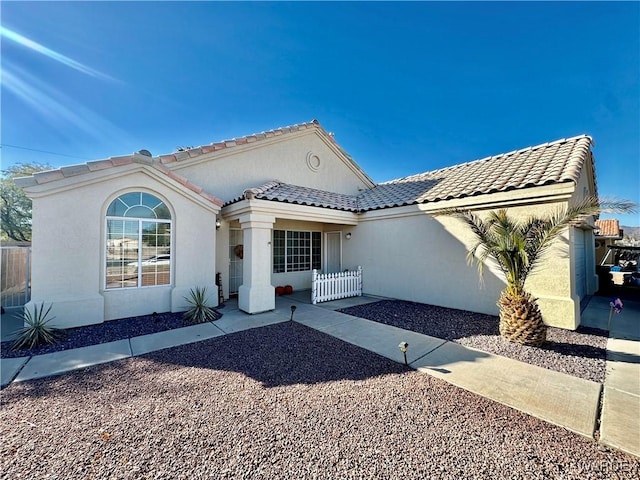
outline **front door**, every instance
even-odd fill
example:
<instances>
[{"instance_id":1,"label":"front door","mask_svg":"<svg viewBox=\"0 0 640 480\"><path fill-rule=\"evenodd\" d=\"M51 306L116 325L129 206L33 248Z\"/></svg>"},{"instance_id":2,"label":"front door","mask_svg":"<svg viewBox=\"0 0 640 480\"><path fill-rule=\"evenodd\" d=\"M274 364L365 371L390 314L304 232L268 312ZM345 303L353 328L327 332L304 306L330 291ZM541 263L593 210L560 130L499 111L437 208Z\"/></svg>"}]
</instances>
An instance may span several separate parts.
<instances>
[{"instance_id":1,"label":"front door","mask_svg":"<svg viewBox=\"0 0 640 480\"><path fill-rule=\"evenodd\" d=\"M240 229L230 229L229 246L229 295L238 295L239 288L243 281L243 231Z\"/></svg>"},{"instance_id":2,"label":"front door","mask_svg":"<svg viewBox=\"0 0 640 480\"><path fill-rule=\"evenodd\" d=\"M327 232L325 235L325 273L334 273L342 271L342 255L341 246L342 232Z\"/></svg>"}]
</instances>

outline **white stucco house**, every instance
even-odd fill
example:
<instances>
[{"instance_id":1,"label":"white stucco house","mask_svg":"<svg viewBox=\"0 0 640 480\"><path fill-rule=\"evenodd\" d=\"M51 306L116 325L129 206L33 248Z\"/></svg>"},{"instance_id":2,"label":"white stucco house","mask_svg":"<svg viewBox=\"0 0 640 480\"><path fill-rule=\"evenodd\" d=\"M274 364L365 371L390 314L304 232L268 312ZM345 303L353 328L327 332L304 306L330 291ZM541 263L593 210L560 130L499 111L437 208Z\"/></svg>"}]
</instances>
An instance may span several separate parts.
<instances>
[{"instance_id":1,"label":"white stucco house","mask_svg":"<svg viewBox=\"0 0 640 480\"><path fill-rule=\"evenodd\" d=\"M487 269L481 286L476 268L467 264L465 254L472 241L470 233L458 219L430 215L441 208L463 207L481 211L504 207L519 215L537 214L596 194L592 139L582 135L383 183L376 184L317 122L313 121L155 157L146 151L43 172L17 181L33 201L32 304L51 303L59 326L69 327L155 312L186 310L185 296L194 286L206 286L216 293L215 276L221 274L224 296L237 294L240 308L250 314L274 309L276 285L292 285L295 290L311 288L312 268L328 272L362 267L364 293L497 315L496 301L505 283L495 269ZM526 285L538 299L547 324L572 329L580 324L580 299L597 290L592 222L569 230Z\"/></svg>"}]
</instances>

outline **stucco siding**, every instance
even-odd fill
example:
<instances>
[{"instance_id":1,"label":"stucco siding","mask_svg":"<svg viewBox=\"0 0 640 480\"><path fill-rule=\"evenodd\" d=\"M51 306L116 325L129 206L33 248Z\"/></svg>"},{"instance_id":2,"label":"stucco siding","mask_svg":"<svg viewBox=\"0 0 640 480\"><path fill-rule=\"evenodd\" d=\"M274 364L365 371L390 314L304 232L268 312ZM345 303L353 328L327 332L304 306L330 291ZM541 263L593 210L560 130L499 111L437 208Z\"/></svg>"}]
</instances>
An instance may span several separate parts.
<instances>
[{"instance_id":1,"label":"stucco siding","mask_svg":"<svg viewBox=\"0 0 640 480\"><path fill-rule=\"evenodd\" d=\"M189 288L198 285L213 285L215 276L215 214L191 201L175 188L162 183L142 172L137 172L33 199L33 246L32 297L34 302L53 303L53 312L59 325L66 327L148 313L184 309L185 304L178 293L188 293ZM147 287L128 289L105 289L105 214L108 204L120 194L128 191L147 191L166 201L172 213L173 224L172 245L172 277L170 286ZM76 308L80 298L91 306L91 311Z\"/></svg>"},{"instance_id":2,"label":"stucco siding","mask_svg":"<svg viewBox=\"0 0 640 480\"><path fill-rule=\"evenodd\" d=\"M485 272L484 283L480 284L476 268L466 264L465 228L454 219L441 217L436 219L423 212L413 216L362 222L352 233L352 240L345 242L344 256L349 259L345 268L354 268L358 265L363 266L363 289L364 293L492 314L497 314L496 295L503 287L503 282L489 269Z\"/></svg>"},{"instance_id":3,"label":"stucco siding","mask_svg":"<svg viewBox=\"0 0 640 480\"><path fill-rule=\"evenodd\" d=\"M363 289L365 293L402 299L496 315L498 311L496 303L506 284L502 274L495 264L490 263L485 267L482 281L479 280L477 266L468 264L466 258L468 249L475 243L470 230L459 220L449 217L433 217L416 209L416 213L403 216L380 218L365 214L359 226L353 230L352 240L344 243L344 257L349 259L345 268L353 268L357 265L363 265ZM579 323L579 303L574 294L572 259L570 253L571 233L568 229L542 258L538 268L528 279L526 287L538 300L545 322L550 325L574 330ZM531 207L508 208L510 215L523 218L531 214ZM536 214L540 215L562 206L562 203L536 205ZM478 211L481 216L487 212Z\"/></svg>"},{"instance_id":4,"label":"stucco siding","mask_svg":"<svg viewBox=\"0 0 640 480\"><path fill-rule=\"evenodd\" d=\"M100 294L101 232L101 226L99 193L90 192L86 189L79 189L71 194L55 194L49 197L33 200L32 259L32 299L29 305L44 302L52 305L52 315L56 318L52 323L61 327L65 327L102 322L104 317L104 300Z\"/></svg>"}]
</instances>

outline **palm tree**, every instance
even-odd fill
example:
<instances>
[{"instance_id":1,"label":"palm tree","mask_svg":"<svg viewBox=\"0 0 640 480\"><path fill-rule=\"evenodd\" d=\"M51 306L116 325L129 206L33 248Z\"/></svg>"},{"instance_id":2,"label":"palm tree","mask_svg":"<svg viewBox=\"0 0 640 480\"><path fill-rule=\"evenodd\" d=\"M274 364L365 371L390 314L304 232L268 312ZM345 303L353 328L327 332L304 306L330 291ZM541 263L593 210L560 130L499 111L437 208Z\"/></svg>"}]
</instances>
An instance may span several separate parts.
<instances>
[{"instance_id":1,"label":"palm tree","mask_svg":"<svg viewBox=\"0 0 640 480\"><path fill-rule=\"evenodd\" d=\"M536 299L525 289L525 283L529 275L540 262L542 256L567 227L580 224L585 218L604 212L634 212L636 204L625 201L601 201L594 197L587 197L581 202L575 205L560 209L546 217L532 217L522 220L510 217L505 209L490 212L484 220L469 210L451 209L440 211L435 215L450 215L463 220L472 230L477 243L468 251L467 258L471 265L477 257L478 272L482 278L483 269L488 259L494 260L506 278L507 286L502 292L498 303L500 318L499 330L502 337L509 341L524 345L538 346L545 342L547 328L543 321Z\"/></svg>"}]
</instances>

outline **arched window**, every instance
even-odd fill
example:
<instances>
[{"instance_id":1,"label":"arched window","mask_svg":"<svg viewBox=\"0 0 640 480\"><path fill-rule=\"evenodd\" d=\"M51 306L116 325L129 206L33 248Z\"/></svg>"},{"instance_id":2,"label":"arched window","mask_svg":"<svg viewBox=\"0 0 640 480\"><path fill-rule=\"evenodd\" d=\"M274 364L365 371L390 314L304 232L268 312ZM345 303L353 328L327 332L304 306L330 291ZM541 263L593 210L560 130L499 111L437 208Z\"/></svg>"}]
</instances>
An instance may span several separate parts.
<instances>
[{"instance_id":1,"label":"arched window","mask_svg":"<svg viewBox=\"0 0 640 480\"><path fill-rule=\"evenodd\" d=\"M105 287L109 289L142 287L164 285L169 285L171 281L171 214L165 203L153 195L143 192L130 192L117 197L109 206L106 213L106 280Z\"/></svg>"}]
</instances>

